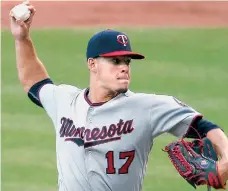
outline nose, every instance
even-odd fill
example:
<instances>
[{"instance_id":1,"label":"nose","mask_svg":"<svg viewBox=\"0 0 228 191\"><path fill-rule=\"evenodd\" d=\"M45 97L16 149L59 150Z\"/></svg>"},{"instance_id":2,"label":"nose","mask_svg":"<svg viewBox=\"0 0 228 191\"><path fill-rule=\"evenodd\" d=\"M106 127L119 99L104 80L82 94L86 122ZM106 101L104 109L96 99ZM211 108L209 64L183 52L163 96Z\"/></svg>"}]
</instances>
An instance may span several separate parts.
<instances>
[{"instance_id":1,"label":"nose","mask_svg":"<svg viewBox=\"0 0 228 191\"><path fill-rule=\"evenodd\" d=\"M128 73L129 71L129 65L125 64L123 64L119 67L121 67L121 73Z\"/></svg>"}]
</instances>

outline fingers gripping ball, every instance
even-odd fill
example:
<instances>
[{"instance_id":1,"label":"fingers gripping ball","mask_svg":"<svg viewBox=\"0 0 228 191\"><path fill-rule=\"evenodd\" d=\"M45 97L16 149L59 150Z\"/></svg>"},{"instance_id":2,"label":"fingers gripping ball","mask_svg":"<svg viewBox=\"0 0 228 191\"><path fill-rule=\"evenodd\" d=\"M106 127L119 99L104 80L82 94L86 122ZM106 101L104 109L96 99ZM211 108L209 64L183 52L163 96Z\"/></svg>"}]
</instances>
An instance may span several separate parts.
<instances>
[{"instance_id":1,"label":"fingers gripping ball","mask_svg":"<svg viewBox=\"0 0 228 191\"><path fill-rule=\"evenodd\" d=\"M188 142L184 140L180 140L171 143L164 148L163 151L167 152L170 159L172 163L181 176L190 184L195 188L200 185L204 185L205 184L212 187L216 189L221 189L221 188L225 189L225 185L223 185L217 170L217 157L212 145L209 139L205 138L202 140L195 140L192 142Z\"/></svg>"},{"instance_id":2,"label":"fingers gripping ball","mask_svg":"<svg viewBox=\"0 0 228 191\"><path fill-rule=\"evenodd\" d=\"M31 12L28 7L27 5L23 4L19 4L12 8L11 13L12 16L17 20L26 21L30 16Z\"/></svg>"}]
</instances>

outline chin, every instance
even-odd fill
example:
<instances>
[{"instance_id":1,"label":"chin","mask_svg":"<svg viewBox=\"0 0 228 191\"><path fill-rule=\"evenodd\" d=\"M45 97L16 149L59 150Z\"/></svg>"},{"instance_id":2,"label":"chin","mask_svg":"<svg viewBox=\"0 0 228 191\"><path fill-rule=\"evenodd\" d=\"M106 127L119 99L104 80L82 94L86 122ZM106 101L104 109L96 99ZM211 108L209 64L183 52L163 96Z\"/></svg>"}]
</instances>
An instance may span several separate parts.
<instances>
[{"instance_id":1,"label":"chin","mask_svg":"<svg viewBox=\"0 0 228 191\"><path fill-rule=\"evenodd\" d=\"M121 93L126 93L128 91L128 87L124 88L120 88L116 90L116 92Z\"/></svg>"}]
</instances>

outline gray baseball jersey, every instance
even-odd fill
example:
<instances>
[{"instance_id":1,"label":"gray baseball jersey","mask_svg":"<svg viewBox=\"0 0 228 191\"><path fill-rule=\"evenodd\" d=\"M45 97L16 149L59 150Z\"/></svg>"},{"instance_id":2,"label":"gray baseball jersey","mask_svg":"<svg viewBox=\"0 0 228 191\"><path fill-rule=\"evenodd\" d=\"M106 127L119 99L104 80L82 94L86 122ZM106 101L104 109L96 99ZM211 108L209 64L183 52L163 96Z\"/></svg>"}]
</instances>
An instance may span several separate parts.
<instances>
[{"instance_id":1,"label":"gray baseball jersey","mask_svg":"<svg viewBox=\"0 0 228 191\"><path fill-rule=\"evenodd\" d=\"M120 94L108 102L101 104L92 104L88 99L86 95L88 89L82 90L70 85L60 85L46 84L41 89L39 93L39 98L44 108L52 120L54 124L56 132L56 144L59 191L141 191L149 154L153 145L153 140L159 135L166 132L178 137L182 137L188 129L194 118L200 114L190 107L185 105L181 102L171 96L128 92Z\"/></svg>"}]
</instances>

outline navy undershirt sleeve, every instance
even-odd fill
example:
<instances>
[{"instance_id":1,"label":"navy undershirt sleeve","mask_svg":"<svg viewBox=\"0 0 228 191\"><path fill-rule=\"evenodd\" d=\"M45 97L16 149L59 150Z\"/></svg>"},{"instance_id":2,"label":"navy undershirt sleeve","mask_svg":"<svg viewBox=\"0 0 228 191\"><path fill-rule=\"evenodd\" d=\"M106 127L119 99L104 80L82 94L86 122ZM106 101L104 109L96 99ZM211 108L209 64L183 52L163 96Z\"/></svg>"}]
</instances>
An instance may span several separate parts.
<instances>
[{"instance_id":1,"label":"navy undershirt sleeve","mask_svg":"<svg viewBox=\"0 0 228 191\"><path fill-rule=\"evenodd\" d=\"M42 87L47 84L53 84L52 80L48 78L43 80L39 82L38 82L31 87L28 93L28 96L32 102L41 107L43 107L39 99L39 92Z\"/></svg>"},{"instance_id":2,"label":"navy undershirt sleeve","mask_svg":"<svg viewBox=\"0 0 228 191\"><path fill-rule=\"evenodd\" d=\"M201 138L199 137L203 138L206 137L207 134L210 130L215 129L221 128L219 126L207 120L200 118L199 118L195 120L191 126L190 126L188 131L186 135L185 136L185 137L190 138Z\"/></svg>"}]
</instances>

